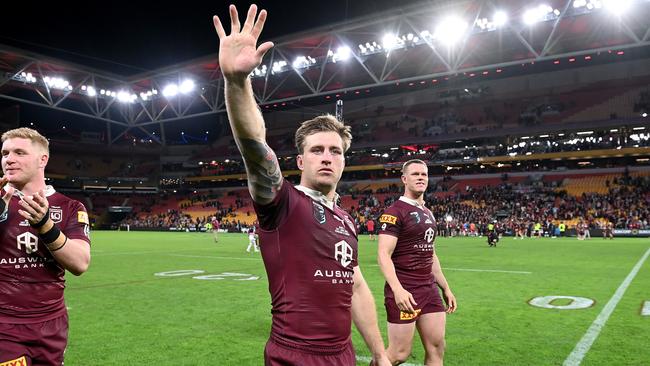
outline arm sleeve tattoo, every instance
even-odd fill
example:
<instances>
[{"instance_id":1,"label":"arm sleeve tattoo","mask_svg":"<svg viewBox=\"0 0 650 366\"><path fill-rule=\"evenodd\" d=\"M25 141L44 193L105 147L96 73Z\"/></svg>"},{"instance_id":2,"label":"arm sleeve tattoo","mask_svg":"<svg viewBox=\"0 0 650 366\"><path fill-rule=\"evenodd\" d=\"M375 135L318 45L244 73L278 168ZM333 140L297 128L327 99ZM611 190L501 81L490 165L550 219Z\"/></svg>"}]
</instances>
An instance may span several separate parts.
<instances>
[{"instance_id":1,"label":"arm sleeve tattoo","mask_svg":"<svg viewBox=\"0 0 650 366\"><path fill-rule=\"evenodd\" d=\"M275 198L277 190L281 186L282 180L282 175L277 158L273 150L264 142L245 138L240 139L240 149L243 157L247 172L248 180L248 187L253 200L258 203L263 204L269 203Z\"/></svg>"}]
</instances>

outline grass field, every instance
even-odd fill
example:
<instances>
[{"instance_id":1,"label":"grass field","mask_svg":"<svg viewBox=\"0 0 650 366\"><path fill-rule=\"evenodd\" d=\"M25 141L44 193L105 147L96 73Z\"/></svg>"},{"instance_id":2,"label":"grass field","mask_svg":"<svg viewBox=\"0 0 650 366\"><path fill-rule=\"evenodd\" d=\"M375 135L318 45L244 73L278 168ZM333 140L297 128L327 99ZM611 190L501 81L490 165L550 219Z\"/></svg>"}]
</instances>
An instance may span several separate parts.
<instances>
[{"instance_id":1,"label":"grass field","mask_svg":"<svg viewBox=\"0 0 650 366\"><path fill-rule=\"evenodd\" d=\"M223 234L218 245L213 242L210 234L189 233L93 232L92 264L88 272L81 277L67 276L66 300L70 317L69 343L66 355L66 365L262 365L262 352L270 330L270 300L264 268L258 253L246 253L247 235ZM650 365L650 316L641 316L642 303L650 300L650 258L634 273L634 268L650 247L649 239L617 239L608 241L598 238L582 242L572 239L547 239L516 241L505 237L497 248L488 248L483 238L437 238L437 250L445 273L459 302L458 312L448 317L445 365L561 365L598 317L606 323L600 332L592 332L596 337L582 361L582 365ZM359 252L360 266L375 296L382 334L386 337L382 276L376 264L375 243L362 236ZM534 307L527 302L535 297L552 295L583 297L595 300L593 306L584 309L568 310ZM630 285L614 307L610 317L603 319L605 306L625 282ZM410 364L419 365L423 363L423 349L416 336ZM354 344L361 361L369 353L355 329ZM202 270L200 274L160 277L156 273L180 270ZM232 273L217 280L198 280L194 276ZM553 305L567 305L571 300L554 300Z\"/></svg>"}]
</instances>

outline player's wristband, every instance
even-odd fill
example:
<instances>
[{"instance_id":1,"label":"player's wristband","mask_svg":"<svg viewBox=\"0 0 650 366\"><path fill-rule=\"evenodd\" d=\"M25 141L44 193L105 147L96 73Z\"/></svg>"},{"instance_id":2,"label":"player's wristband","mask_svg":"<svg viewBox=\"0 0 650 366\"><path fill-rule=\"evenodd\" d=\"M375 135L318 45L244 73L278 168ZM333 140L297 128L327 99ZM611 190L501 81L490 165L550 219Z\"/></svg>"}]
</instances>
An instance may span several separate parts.
<instances>
[{"instance_id":1,"label":"player's wristband","mask_svg":"<svg viewBox=\"0 0 650 366\"><path fill-rule=\"evenodd\" d=\"M53 225L51 229L45 233L39 234L39 236L43 241L46 245L52 244L52 243L56 241L61 233L60 229L55 225Z\"/></svg>"},{"instance_id":2,"label":"player's wristband","mask_svg":"<svg viewBox=\"0 0 650 366\"><path fill-rule=\"evenodd\" d=\"M38 223L34 224L29 223L31 227L37 229L45 225L50 216L49 209L49 207L44 216Z\"/></svg>"},{"instance_id":3,"label":"player's wristband","mask_svg":"<svg viewBox=\"0 0 650 366\"><path fill-rule=\"evenodd\" d=\"M66 236L63 244L58 247L54 249L50 249L49 247L47 248L51 251L49 252L55 252L61 249L66 245L68 240L67 236Z\"/></svg>"}]
</instances>

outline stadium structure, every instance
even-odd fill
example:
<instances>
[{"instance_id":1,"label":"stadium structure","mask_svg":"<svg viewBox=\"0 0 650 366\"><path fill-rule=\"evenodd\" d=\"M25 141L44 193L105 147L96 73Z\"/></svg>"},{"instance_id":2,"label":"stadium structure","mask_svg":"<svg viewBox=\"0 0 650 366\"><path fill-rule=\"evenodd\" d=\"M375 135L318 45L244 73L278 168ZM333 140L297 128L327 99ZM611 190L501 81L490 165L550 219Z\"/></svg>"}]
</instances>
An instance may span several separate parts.
<instances>
[{"instance_id":1,"label":"stadium structure","mask_svg":"<svg viewBox=\"0 0 650 366\"><path fill-rule=\"evenodd\" d=\"M431 177L427 200L439 220L439 235L467 235L469 223L479 228L497 219L506 235L516 226L541 223L550 234L562 222L571 230L583 219L596 235L611 221L618 236L649 236L650 125L650 1L565 0L540 2L472 0L413 6L293 34L279 40L251 76L255 94L267 124L267 139L278 154L284 174L291 182L297 179L293 133L300 122L323 113L333 113L336 100L344 101L344 120L352 126L354 138L340 189L343 206L355 216L361 228L399 195L400 163L415 157L427 161ZM237 231L256 221L245 185L244 168L228 127L223 91L223 80L215 54L142 74L121 75L0 45L0 100L4 100L0 121L3 130L20 125L34 126L51 138L54 154L46 172L52 185L87 204L96 228L117 228L127 224L131 230L201 230L211 216L218 216L226 229ZM20 107L28 105L71 116L65 125L20 119Z\"/></svg>"}]
</instances>

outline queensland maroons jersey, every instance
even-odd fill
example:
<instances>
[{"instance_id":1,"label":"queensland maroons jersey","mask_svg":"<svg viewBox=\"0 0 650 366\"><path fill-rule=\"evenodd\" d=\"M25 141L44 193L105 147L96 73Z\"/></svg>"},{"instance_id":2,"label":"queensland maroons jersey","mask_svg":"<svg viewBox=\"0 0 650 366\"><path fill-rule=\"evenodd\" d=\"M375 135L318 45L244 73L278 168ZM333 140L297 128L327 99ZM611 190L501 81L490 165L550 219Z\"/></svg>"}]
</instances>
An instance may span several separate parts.
<instances>
[{"instance_id":1,"label":"queensland maroons jersey","mask_svg":"<svg viewBox=\"0 0 650 366\"><path fill-rule=\"evenodd\" d=\"M335 347L347 345L351 335L351 304L354 268L357 264L357 236L354 224L349 215L332 203L325 201L320 193L301 186L295 187L285 180L272 203L264 205L255 204L259 225L258 233L262 255L268 277L272 306L272 336L298 346L321 347Z\"/></svg>"},{"instance_id":2,"label":"queensland maroons jersey","mask_svg":"<svg viewBox=\"0 0 650 366\"><path fill-rule=\"evenodd\" d=\"M0 217L0 293L0 323L19 323L23 324L40 322L52 319L64 314L66 310L63 295L65 284L64 276L65 270L55 260L40 238L36 229L31 228L28 222L18 213L20 197L16 194L11 198L8 211ZM52 187L48 186L45 193L49 204L50 218L69 239L82 239L90 244L88 215L84 206L79 202L56 192Z\"/></svg>"},{"instance_id":3,"label":"queensland maroons jersey","mask_svg":"<svg viewBox=\"0 0 650 366\"><path fill-rule=\"evenodd\" d=\"M403 196L381 214L379 221L380 229L379 233L397 237L397 242L391 258L394 264L398 279L405 289L432 284L435 280L432 273L433 254L435 249L434 244L436 233L436 222L432 213L428 208L421 206L415 201Z\"/></svg>"}]
</instances>

